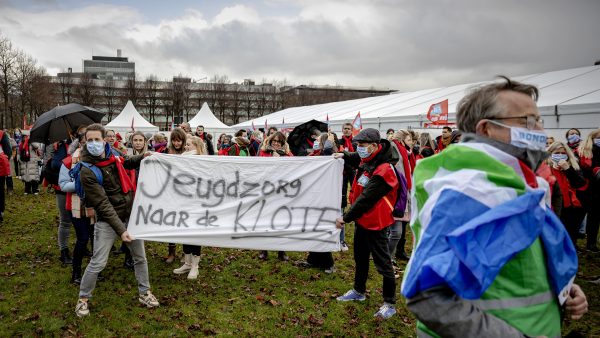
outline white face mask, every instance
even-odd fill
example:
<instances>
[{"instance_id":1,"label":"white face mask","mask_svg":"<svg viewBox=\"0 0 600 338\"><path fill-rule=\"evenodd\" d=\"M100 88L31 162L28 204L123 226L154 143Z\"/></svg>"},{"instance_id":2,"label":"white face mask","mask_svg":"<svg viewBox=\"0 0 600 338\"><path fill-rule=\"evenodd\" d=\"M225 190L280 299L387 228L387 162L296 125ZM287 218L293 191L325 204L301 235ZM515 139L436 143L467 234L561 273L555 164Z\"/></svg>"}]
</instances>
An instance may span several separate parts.
<instances>
[{"instance_id":1,"label":"white face mask","mask_svg":"<svg viewBox=\"0 0 600 338\"><path fill-rule=\"evenodd\" d=\"M521 148L525 148L533 150L545 150L547 137L544 131L534 130L530 130L526 128L510 126L504 124L493 120L488 120L495 124L509 129L510 131L511 139L510 144Z\"/></svg>"}]
</instances>

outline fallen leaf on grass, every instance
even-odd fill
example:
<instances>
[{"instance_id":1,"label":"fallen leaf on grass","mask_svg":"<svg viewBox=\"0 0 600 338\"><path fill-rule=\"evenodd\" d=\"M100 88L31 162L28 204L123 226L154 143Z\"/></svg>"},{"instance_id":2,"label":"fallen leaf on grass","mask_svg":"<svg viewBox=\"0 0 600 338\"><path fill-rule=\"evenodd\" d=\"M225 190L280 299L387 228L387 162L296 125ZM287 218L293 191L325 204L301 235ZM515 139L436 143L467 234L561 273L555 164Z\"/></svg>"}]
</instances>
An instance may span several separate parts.
<instances>
[{"instance_id":1,"label":"fallen leaf on grass","mask_svg":"<svg viewBox=\"0 0 600 338\"><path fill-rule=\"evenodd\" d=\"M322 326L324 324L324 320L316 317L311 314L308 318L309 323L313 324L311 325Z\"/></svg>"}]
</instances>

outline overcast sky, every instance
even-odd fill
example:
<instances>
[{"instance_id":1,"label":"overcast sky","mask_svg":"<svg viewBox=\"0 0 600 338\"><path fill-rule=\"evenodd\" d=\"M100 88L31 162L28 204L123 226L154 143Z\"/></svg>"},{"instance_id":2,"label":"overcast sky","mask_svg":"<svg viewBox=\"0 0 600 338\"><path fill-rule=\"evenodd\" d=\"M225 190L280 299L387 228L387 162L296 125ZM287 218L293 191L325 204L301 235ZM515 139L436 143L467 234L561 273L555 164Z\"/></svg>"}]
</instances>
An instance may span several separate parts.
<instances>
[{"instance_id":1,"label":"overcast sky","mask_svg":"<svg viewBox=\"0 0 600 338\"><path fill-rule=\"evenodd\" d=\"M444 1L364 0L311 0L199 1L181 0L109 1L47 0L0 0L0 33L12 40L15 45L33 56L52 74L70 67L81 72L82 60L95 55L116 56L117 49L136 63L136 72L143 78L153 73L163 80L179 74L199 79L217 74L227 75L232 82L250 78L256 80L286 79L293 84L325 84L398 89L404 91L486 80L498 74L520 75L592 65L600 56L600 1L508 0L448 0Z\"/></svg>"}]
</instances>

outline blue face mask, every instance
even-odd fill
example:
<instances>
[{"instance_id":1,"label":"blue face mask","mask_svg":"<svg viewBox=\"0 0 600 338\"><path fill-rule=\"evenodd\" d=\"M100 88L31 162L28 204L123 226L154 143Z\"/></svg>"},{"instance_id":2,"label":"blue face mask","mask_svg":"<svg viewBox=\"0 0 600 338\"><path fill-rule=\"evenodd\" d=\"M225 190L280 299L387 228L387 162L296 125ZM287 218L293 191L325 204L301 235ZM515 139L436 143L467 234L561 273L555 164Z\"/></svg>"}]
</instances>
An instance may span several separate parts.
<instances>
[{"instance_id":1,"label":"blue face mask","mask_svg":"<svg viewBox=\"0 0 600 338\"><path fill-rule=\"evenodd\" d=\"M568 155L566 154L552 154L551 156L551 160L556 163L560 162L562 160L566 160L568 159Z\"/></svg>"},{"instance_id":2,"label":"blue face mask","mask_svg":"<svg viewBox=\"0 0 600 338\"><path fill-rule=\"evenodd\" d=\"M600 138L595 138L593 141L593 142L596 146L600 147Z\"/></svg>"},{"instance_id":3,"label":"blue face mask","mask_svg":"<svg viewBox=\"0 0 600 338\"><path fill-rule=\"evenodd\" d=\"M100 141L90 141L86 142L86 147L89 153L93 156L99 156L103 153L104 149L104 142Z\"/></svg>"},{"instance_id":4,"label":"blue face mask","mask_svg":"<svg viewBox=\"0 0 600 338\"><path fill-rule=\"evenodd\" d=\"M314 141L313 146L313 150L319 150L320 148L320 142L318 141Z\"/></svg>"},{"instance_id":5,"label":"blue face mask","mask_svg":"<svg viewBox=\"0 0 600 338\"><path fill-rule=\"evenodd\" d=\"M366 158L370 156L371 155L368 150L368 147L364 147L358 146L356 149L356 150L358 154L361 158Z\"/></svg>"},{"instance_id":6,"label":"blue face mask","mask_svg":"<svg viewBox=\"0 0 600 338\"><path fill-rule=\"evenodd\" d=\"M580 136L576 134L571 134L573 135L569 135L567 139L568 141L568 143L573 144L579 142L581 140Z\"/></svg>"},{"instance_id":7,"label":"blue face mask","mask_svg":"<svg viewBox=\"0 0 600 338\"><path fill-rule=\"evenodd\" d=\"M510 144L521 148L525 148L533 150L545 150L547 137L543 131L535 130L530 130L526 128L516 127L506 125L493 120L489 120L493 123L506 128L510 130L511 139Z\"/></svg>"}]
</instances>

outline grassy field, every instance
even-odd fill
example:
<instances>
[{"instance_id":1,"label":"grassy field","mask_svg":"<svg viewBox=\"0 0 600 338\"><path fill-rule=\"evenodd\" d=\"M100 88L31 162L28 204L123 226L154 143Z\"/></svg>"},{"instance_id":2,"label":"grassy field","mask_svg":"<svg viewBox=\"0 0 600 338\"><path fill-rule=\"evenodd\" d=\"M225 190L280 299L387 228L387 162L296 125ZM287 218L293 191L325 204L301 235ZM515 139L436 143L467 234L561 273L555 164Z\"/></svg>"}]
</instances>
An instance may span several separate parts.
<instances>
[{"instance_id":1,"label":"grassy field","mask_svg":"<svg viewBox=\"0 0 600 338\"><path fill-rule=\"evenodd\" d=\"M23 196L23 186L17 183L15 194L8 197L5 221L0 227L0 337L30 336L202 336L206 335L227 336L295 337L330 336L414 336L415 319L407 310L402 299L397 303L398 315L384 322L372 317L381 304L381 279L373 266L368 284L368 299L362 303L339 303L334 298L350 289L353 279L352 251L334 254L337 271L331 276L317 270L300 268L293 263L306 258L304 253L290 253L291 261L286 263L278 261L274 252L267 262L258 261L255 251L203 248L199 279L189 282L185 275L177 276L170 272L180 264L167 265L161 258L167 252L166 244L147 242L146 246L152 287L161 304L159 308L148 310L137 303L137 290L134 274L122 267L123 256L112 256L103 274L107 279L99 283L90 302L91 316L80 319L73 314L79 288L69 283L71 268L59 264L56 234L57 214L53 195L45 193L38 196ZM591 302L590 311L583 320L564 325L564 333L576 330L585 336L600 336L600 286L588 282L600 275L600 256L582 255L579 281ZM352 243L352 226L347 229L347 242Z\"/></svg>"}]
</instances>

